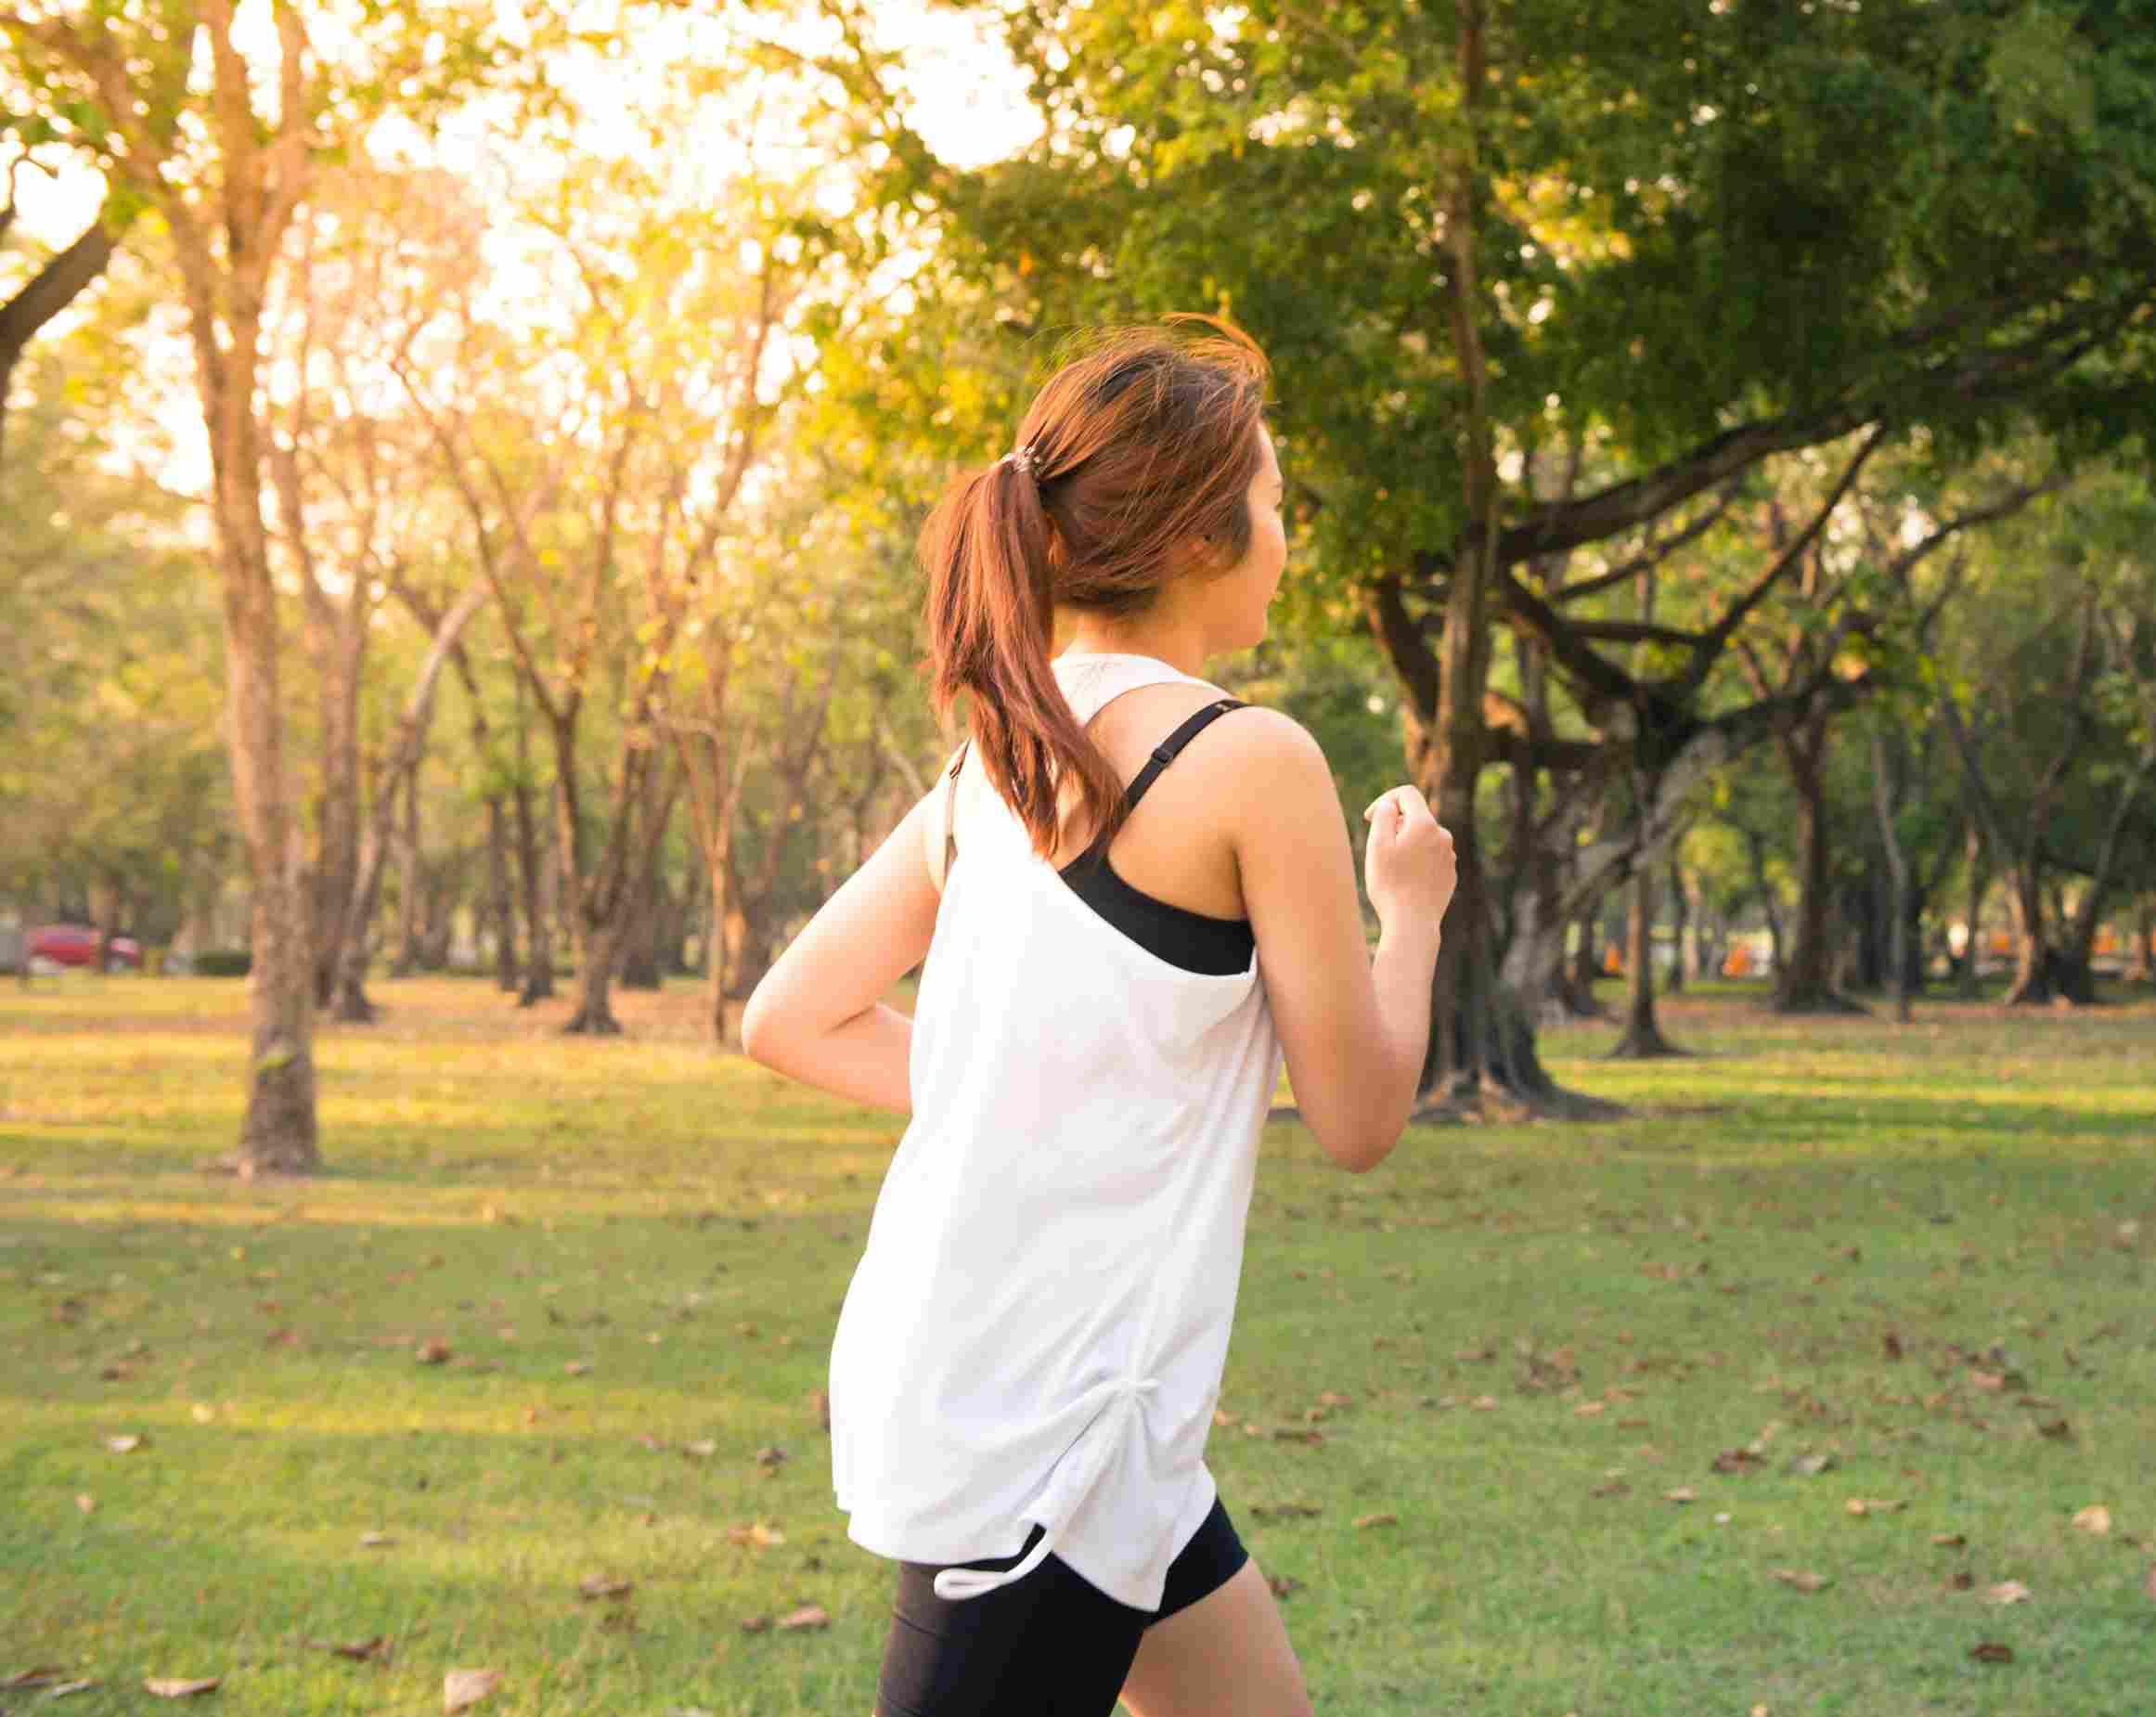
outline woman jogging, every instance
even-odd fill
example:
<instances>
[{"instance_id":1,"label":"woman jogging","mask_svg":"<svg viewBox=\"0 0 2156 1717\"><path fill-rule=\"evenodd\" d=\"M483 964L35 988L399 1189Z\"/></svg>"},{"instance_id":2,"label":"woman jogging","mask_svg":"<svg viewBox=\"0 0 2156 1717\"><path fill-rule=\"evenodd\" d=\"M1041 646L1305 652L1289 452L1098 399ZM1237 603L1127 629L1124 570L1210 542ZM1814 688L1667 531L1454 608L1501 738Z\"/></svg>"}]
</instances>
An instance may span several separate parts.
<instances>
[{"instance_id":1,"label":"woman jogging","mask_svg":"<svg viewBox=\"0 0 2156 1717\"><path fill-rule=\"evenodd\" d=\"M1364 878L1383 935L1369 953L1334 781L1316 743L1289 718L1231 700L1200 676L1208 658L1257 644L1285 560L1279 468L1261 417L1266 367L1246 338L1220 325L1109 334L1053 375L1026 411L1013 453L956 484L923 532L933 693L940 707L967 693L971 736L949 771L790 946L750 1000L742 1028L749 1053L792 1078L909 1115L835 1335L830 1385L834 1487L855 1542L902 1565L879 1682L879 1717L1109 1717L1119 1697L1137 1717L1297 1717L1310 1708L1270 1589L1236 1537L1203 1458L1230 1334L1259 1133L1284 1054L1300 1112L1331 1159L1355 1172L1382 1161L1406 1122L1425 1053L1439 925L1453 889L1452 845L1414 788L1398 787L1371 806ZM911 1019L880 1000L926 959Z\"/></svg>"}]
</instances>

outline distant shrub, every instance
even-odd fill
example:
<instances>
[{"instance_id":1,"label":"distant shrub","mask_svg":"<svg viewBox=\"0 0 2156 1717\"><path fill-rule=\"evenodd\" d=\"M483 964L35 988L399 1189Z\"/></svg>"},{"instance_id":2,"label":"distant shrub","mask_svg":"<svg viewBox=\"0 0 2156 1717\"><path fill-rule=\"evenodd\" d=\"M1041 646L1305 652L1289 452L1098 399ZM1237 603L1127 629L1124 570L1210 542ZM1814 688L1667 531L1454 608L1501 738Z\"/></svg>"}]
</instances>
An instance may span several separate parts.
<instances>
[{"instance_id":1,"label":"distant shrub","mask_svg":"<svg viewBox=\"0 0 2156 1717\"><path fill-rule=\"evenodd\" d=\"M246 949L218 949L203 951L193 957L193 971L197 975L230 977L250 975L252 963L251 951Z\"/></svg>"}]
</instances>

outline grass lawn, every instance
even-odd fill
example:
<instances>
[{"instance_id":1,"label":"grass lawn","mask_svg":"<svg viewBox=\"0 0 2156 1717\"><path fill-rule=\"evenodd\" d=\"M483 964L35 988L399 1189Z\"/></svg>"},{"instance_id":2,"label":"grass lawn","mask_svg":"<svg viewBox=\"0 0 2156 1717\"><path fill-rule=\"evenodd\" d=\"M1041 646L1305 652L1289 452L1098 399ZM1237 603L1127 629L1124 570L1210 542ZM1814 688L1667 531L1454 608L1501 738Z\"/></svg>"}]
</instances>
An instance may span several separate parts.
<instances>
[{"instance_id":1,"label":"grass lawn","mask_svg":"<svg viewBox=\"0 0 2156 1717\"><path fill-rule=\"evenodd\" d=\"M2013 1015L1937 1002L1916 1020L1777 1021L1724 989L1669 1003L1664 1025L1697 1058L1646 1065L1597 1061L1611 1027L1548 1033L1543 1049L1561 1079L1633 1105L1609 1125L1414 1129L1377 1172L1349 1178L1288 1123L1268 1132L1212 1465L1246 1539L1276 1582L1320 1711L1633 1717L1826 1713L2148 1717L2156 1694L2156 1005ZM817 1408L832 1327L898 1124L806 1093L699 1041L693 988L620 998L626 1039L561 1040L566 1001L522 1015L480 981L380 983L382 1024L326 1030L316 1052L326 1173L303 1183L250 1187L200 1172L237 1131L242 984L116 977L0 997L0 1679L44 1665L97 1684L53 1709L73 1714L155 1709L145 1677L224 1677L203 1708L231 1713L439 1711L447 1670L498 1670L482 1713L868 1713L891 1574L844 1537ZM0 1711L44 1709L43 1691L0 1688ZM616 1596L581 1597L584 1580L631 1582ZM777 1625L812 1605L827 1625Z\"/></svg>"}]
</instances>

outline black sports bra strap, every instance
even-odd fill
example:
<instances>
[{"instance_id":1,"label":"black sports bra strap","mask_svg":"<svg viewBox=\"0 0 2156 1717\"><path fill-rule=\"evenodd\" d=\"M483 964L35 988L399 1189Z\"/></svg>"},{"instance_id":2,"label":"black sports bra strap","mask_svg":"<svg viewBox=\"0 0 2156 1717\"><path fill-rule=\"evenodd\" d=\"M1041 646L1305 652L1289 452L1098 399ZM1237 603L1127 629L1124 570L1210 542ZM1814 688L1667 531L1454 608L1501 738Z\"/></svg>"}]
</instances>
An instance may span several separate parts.
<instances>
[{"instance_id":1,"label":"black sports bra strap","mask_svg":"<svg viewBox=\"0 0 2156 1717\"><path fill-rule=\"evenodd\" d=\"M1233 710L1247 706L1241 701L1227 697L1202 708L1184 721L1154 750L1148 762L1130 784L1126 793L1126 814L1133 810L1157 776L1200 731L1220 716Z\"/></svg>"}]
</instances>

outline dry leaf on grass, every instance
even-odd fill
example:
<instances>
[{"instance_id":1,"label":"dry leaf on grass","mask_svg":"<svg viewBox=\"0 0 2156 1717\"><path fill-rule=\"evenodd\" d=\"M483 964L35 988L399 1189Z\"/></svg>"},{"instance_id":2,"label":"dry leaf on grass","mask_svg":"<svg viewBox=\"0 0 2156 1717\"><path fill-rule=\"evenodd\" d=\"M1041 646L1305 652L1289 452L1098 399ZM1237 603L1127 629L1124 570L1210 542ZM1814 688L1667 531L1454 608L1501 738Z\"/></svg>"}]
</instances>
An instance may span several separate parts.
<instances>
[{"instance_id":1,"label":"dry leaf on grass","mask_svg":"<svg viewBox=\"0 0 2156 1717\"><path fill-rule=\"evenodd\" d=\"M1986 1588L1983 1594L1983 1601L1994 1606L2004 1606L2031 1600L2033 1593L2026 1584L2017 1580L2008 1580Z\"/></svg>"},{"instance_id":2,"label":"dry leaf on grass","mask_svg":"<svg viewBox=\"0 0 2156 1717\"><path fill-rule=\"evenodd\" d=\"M1788 1464L1787 1470L1792 1474L1804 1477L1816 1477L1834 1467L1837 1464L1835 1455L1828 1452L1816 1452L1799 1456Z\"/></svg>"},{"instance_id":3,"label":"dry leaf on grass","mask_svg":"<svg viewBox=\"0 0 2156 1717\"><path fill-rule=\"evenodd\" d=\"M1327 1388L1320 1393L1316 1403L1320 1408L1334 1409L1352 1406L1354 1402L1352 1396Z\"/></svg>"},{"instance_id":4,"label":"dry leaf on grass","mask_svg":"<svg viewBox=\"0 0 2156 1717\"><path fill-rule=\"evenodd\" d=\"M1804 1593L1815 1593L1833 1583L1830 1578L1814 1572L1785 1569L1774 1569L1774 1578Z\"/></svg>"},{"instance_id":5,"label":"dry leaf on grass","mask_svg":"<svg viewBox=\"0 0 2156 1717\"><path fill-rule=\"evenodd\" d=\"M123 1454L134 1452L145 1446L148 1439L140 1434L123 1434L106 1437L103 1440L105 1447L112 1452Z\"/></svg>"},{"instance_id":6,"label":"dry leaf on grass","mask_svg":"<svg viewBox=\"0 0 2156 1717\"><path fill-rule=\"evenodd\" d=\"M1357 1529L1368 1529L1398 1525L1397 1514L1379 1512L1363 1515L1353 1519L1352 1526Z\"/></svg>"},{"instance_id":7,"label":"dry leaf on grass","mask_svg":"<svg viewBox=\"0 0 2156 1717\"><path fill-rule=\"evenodd\" d=\"M1576 1416L1592 1416L1601 1414L1607 1411L1607 1402L1600 1401L1590 1401L1576 1406L1573 1411Z\"/></svg>"},{"instance_id":8,"label":"dry leaf on grass","mask_svg":"<svg viewBox=\"0 0 2156 1717\"><path fill-rule=\"evenodd\" d=\"M142 1683L145 1690L157 1697L173 1699L200 1696L213 1691L221 1685L222 1676L204 1678L148 1678Z\"/></svg>"},{"instance_id":9,"label":"dry leaf on grass","mask_svg":"<svg viewBox=\"0 0 2156 1717\"><path fill-rule=\"evenodd\" d=\"M1486 1394L1475 1398L1469 1404L1472 1411L1493 1411L1498 1405L1498 1400L1493 1396Z\"/></svg>"},{"instance_id":10,"label":"dry leaf on grass","mask_svg":"<svg viewBox=\"0 0 2156 1717\"><path fill-rule=\"evenodd\" d=\"M1907 1507L1906 1499L1878 1499L1849 1498L1845 1504L1845 1511L1853 1517L1866 1517L1870 1516L1896 1513Z\"/></svg>"},{"instance_id":11,"label":"dry leaf on grass","mask_svg":"<svg viewBox=\"0 0 2156 1717\"><path fill-rule=\"evenodd\" d=\"M1680 1487L1664 1492L1664 1500L1677 1504L1688 1504L1697 1500L1697 1491L1691 1487Z\"/></svg>"},{"instance_id":12,"label":"dry leaf on grass","mask_svg":"<svg viewBox=\"0 0 2156 1717\"><path fill-rule=\"evenodd\" d=\"M0 1689L22 1689L50 1686L65 1680L69 1674L65 1666L46 1665L30 1668L0 1681Z\"/></svg>"},{"instance_id":13,"label":"dry leaf on grass","mask_svg":"<svg viewBox=\"0 0 2156 1717\"><path fill-rule=\"evenodd\" d=\"M768 1631L771 1625L770 1618L764 1615L743 1619L739 1624L742 1633L754 1634Z\"/></svg>"},{"instance_id":14,"label":"dry leaf on grass","mask_svg":"<svg viewBox=\"0 0 2156 1717\"><path fill-rule=\"evenodd\" d=\"M444 1686L444 1710L445 1714L452 1714L462 1711L488 1697L500 1682L500 1672L491 1669L453 1669L445 1673Z\"/></svg>"},{"instance_id":15,"label":"dry leaf on grass","mask_svg":"<svg viewBox=\"0 0 2156 1717\"><path fill-rule=\"evenodd\" d=\"M1273 1439L1297 1443L1309 1446L1322 1445L1325 1439L1323 1433L1316 1429L1290 1427L1274 1427L1271 1434Z\"/></svg>"},{"instance_id":16,"label":"dry leaf on grass","mask_svg":"<svg viewBox=\"0 0 2156 1717\"><path fill-rule=\"evenodd\" d=\"M354 1661L388 1661L391 1643L389 1636L378 1635L367 1640L356 1642L342 1642L306 1637L303 1642L307 1647L322 1650Z\"/></svg>"},{"instance_id":17,"label":"dry leaf on grass","mask_svg":"<svg viewBox=\"0 0 2156 1717\"><path fill-rule=\"evenodd\" d=\"M790 1631L807 1630L820 1630L829 1625L831 1618L820 1605L806 1605L779 1619L776 1625L779 1629Z\"/></svg>"},{"instance_id":18,"label":"dry leaf on grass","mask_svg":"<svg viewBox=\"0 0 2156 1717\"><path fill-rule=\"evenodd\" d=\"M438 1365L445 1362L452 1357L452 1350L445 1339L439 1336L432 1336L422 1342L415 1351L414 1357L419 1363L428 1365Z\"/></svg>"},{"instance_id":19,"label":"dry leaf on grass","mask_svg":"<svg viewBox=\"0 0 2156 1717\"><path fill-rule=\"evenodd\" d=\"M717 1443L711 1439L697 1439L683 1443L681 1451L685 1458L706 1459L717 1453Z\"/></svg>"},{"instance_id":20,"label":"dry leaf on grass","mask_svg":"<svg viewBox=\"0 0 2156 1717\"><path fill-rule=\"evenodd\" d=\"M1934 1546L1956 1549L1965 1547L1968 1542L1966 1534L1959 1532L1932 1534L1930 1542Z\"/></svg>"},{"instance_id":21,"label":"dry leaf on grass","mask_svg":"<svg viewBox=\"0 0 2156 1717\"><path fill-rule=\"evenodd\" d=\"M61 1682L48 1687L45 1695L47 1699L58 1699L89 1690L100 1685L97 1680L85 1678Z\"/></svg>"},{"instance_id":22,"label":"dry leaf on grass","mask_svg":"<svg viewBox=\"0 0 2156 1717\"><path fill-rule=\"evenodd\" d=\"M1285 1600L1300 1590L1303 1582L1291 1576L1272 1574L1267 1576L1269 1588L1275 1600Z\"/></svg>"},{"instance_id":23,"label":"dry leaf on grass","mask_svg":"<svg viewBox=\"0 0 2156 1717\"><path fill-rule=\"evenodd\" d=\"M1975 1661L1989 1663L2009 1663L2014 1661L2014 1652L2009 1646L1997 1642L1982 1642L1972 1647L1968 1655Z\"/></svg>"},{"instance_id":24,"label":"dry leaf on grass","mask_svg":"<svg viewBox=\"0 0 2156 1717\"><path fill-rule=\"evenodd\" d=\"M781 1530L760 1521L728 1528L727 1537L731 1543L751 1545L759 1549L782 1545L787 1542Z\"/></svg>"},{"instance_id":25,"label":"dry leaf on grass","mask_svg":"<svg viewBox=\"0 0 2156 1717\"><path fill-rule=\"evenodd\" d=\"M769 1445L757 1450L754 1458L758 1465L773 1472L789 1458L788 1452L782 1446Z\"/></svg>"},{"instance_id":26,"label":"dry leaf on grass","mask_svg":"<svg viewBox=\"0 0 2156 1717\"><path fill-rule=\"evenodd\" d=\"M86 1516L94 1512L97 1505L95 1498L86 1492L77 1494L74 1499L75 1505L81 1513Z\"/></svg>"},{"instance_id":27,"label":"dry leaf on grass","mask_svg":"<svg viewBox=\"0 0 2156 1717\"><path fill-rule=\"evenodd\" d=\"M1250 1511L1254 1517L1259 1520L1286 1519L1315 1517L1322 1511L1319 1504L1301 1502L1290 1502L1282 1504L1254 1505Z\"/></svg>"},{"instance_id":28,"label":"dry leaf on grass","mask_svg":"<svg viewBox=\"0 0 2156 1717\"><path fill-rule=\"evenodd\" d=\"M598 1575L586 1576L578 1583L578 1593L580 1599L587 1601L615 1598L626 1595L633 1590L633 1582L627 1580Z\"/></svg>"},{"instance_id":29,"label":"dry leaf on grass","mask_svg":"<svg viewBox=\"0 0 2156 1717\"><path fill-rule=\"evenodd\" d=\"M393 1535L380 1530L370 1530L362 1533L357 1541L361 1548L381 1548L393 1545L397 1542Z\"/></svg>"},{"instance_id":30,"label":"dry leaf on grass","mask_svg":"<svg viewBox=\"0 0 2156 1717\"><path fill-rule=\"evenodd\" d=\"M2076 1528L2095 1535L2107 1535L2111 1530L2111 1517L2108 1507L2102 1504L2092 1504L2076 1512L2072 1518L2072 1524Z\"/></svg>"},{"instance_id":31,"label":"dry leaf on grass","mask_svg":"<svg viewBox=\"0 0 2156 1717\"><path fill-rule=\"evenodd\" d=\"M571 1376L579 1376L588 1374L591 1369L590 1363L583 1361L571 1361L565 1362L563 1366L564 1374Z\"/></svg>"},{"instance_id":32,"label":"dry leaf on grass","mask_svg":"<svg viewBox=\"0 0 2156 1717\"><path fill-rule=\"evenodd\" d=\"M2037 1428L2042 1436L2054 1440L2071 1440L2072 1436L2072 1427L2067 1420L2062 1417L2053 1421L2039 1423Z\"/></svg>"}]
</instances>

